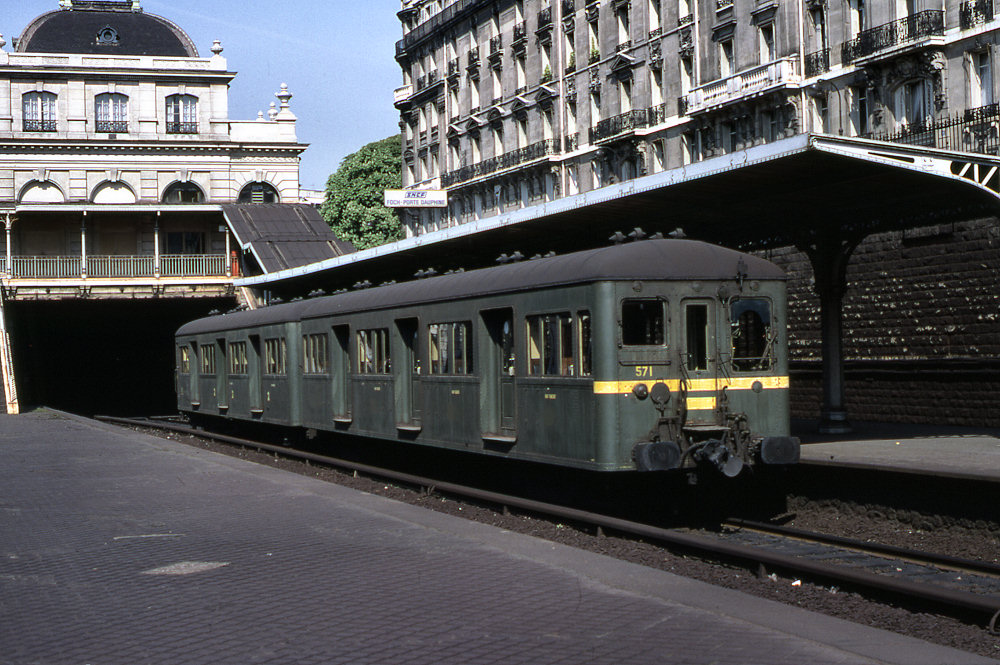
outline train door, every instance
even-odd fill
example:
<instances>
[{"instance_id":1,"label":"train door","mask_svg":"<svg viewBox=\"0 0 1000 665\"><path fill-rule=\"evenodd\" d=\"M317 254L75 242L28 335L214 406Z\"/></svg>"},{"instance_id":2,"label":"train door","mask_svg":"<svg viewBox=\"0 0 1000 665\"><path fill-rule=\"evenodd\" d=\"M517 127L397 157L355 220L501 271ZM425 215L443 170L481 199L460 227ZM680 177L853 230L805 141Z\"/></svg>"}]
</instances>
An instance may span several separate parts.
<instances>
[{"instance_id":1,"label":"train door","mask_svg":"<svg viewBox=\"0 0 1000 665\"><path fill-rule=\"evenodd\" d=\"M513 309L502 309L482 313L482 318L487 333L484 352L483 381L483 403L482 426L486 434L497 435L486 439L512 443L516 438L516 408L515 371L516 363Z\"/></svg>"},{"instance_id":2,"label":"train door","mask_svg":"<svg viewBox=\"0 0 1000 665\"><path fill-rule=\"evenodd\" d=\"M249 406L251 414L258 417L262 415L264 410L261 395L262 397L263 368L261 354L261 341L259 335L249 335L250 351L248 361L248 366Z\"/></svg>"},{"instance_id":3,"label":"train door","mask_svg":"<svg viewBox=\"0 0 1000 665\"><path fill-rule=\"evenodd\" d=\"M229 406L229 393L227 389L227 382L229 370L229 365L227 355L226 339L220 338L216 340L216 392L218 396L216 401L218 410L224 412L228 410Z\"/></svg>"},{"instance_id":4,"label":"train door","mask_svg":"<svg viewBox=\"0 0 1000 665\"><path fill-rule=\"evenodd\" d=\"M715 325L716 303L710 299L685 299L682 304L684 322L683 373L687 380L687 400L688 420L695 423L708 421L713 418L716 405L716 394L718 371Z\"/></svg>"},{"instance_id":5,"label":"train door","mask_svg":"<svg viewBox=\"0 0 1000 665\"><path fill-rule=\"evenodd\" d=\"M351 371L349 351L350 337L350 331L347 325L333 326L333 334L331 378L333 382L331 394L332 398L332 417L335 423L348 424L352 421L350 398L350 379Z\"/></svg>"},{"instance_id":6,"label":"train door","mask_svg":"<svg viewBox=\"0 0 1000 665\"><path fill-rule=\"evenodd\" d=\"M190 345L191 352L190 353L190 387L191 405L197 408L201 406L200 381L201 349L198 342L192 341Z\"/></svg>"},{"instance_id":7,"label":"train door","mask_svg":"<svg viewBox=\"0 0 1000 665\"><path fill-rule=\"evenodd\" d=\"M395 363L396 397L396 414L397 428L403 431L419 431L421 427L421 408L422 404L421 385L421 365L419 351L419 324L416 318L396 320L398 335L402 352L399 363Z\"/></svg>"}]
</instances>

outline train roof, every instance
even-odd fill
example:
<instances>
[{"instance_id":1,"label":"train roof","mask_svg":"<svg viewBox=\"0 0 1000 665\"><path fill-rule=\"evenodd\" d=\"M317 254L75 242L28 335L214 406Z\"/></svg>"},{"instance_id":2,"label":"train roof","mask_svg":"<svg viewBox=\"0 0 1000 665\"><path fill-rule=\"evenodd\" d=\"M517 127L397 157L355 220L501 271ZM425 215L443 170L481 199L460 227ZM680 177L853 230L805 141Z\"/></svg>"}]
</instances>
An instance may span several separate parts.
<instances>
[{"instance_id":1,"label":"train roof","mask_svg":"<svg viewBox=\"0 0 1000 665\"><path fill-rule=\"evenodd\" d=\"M306 300L196 320L181 327L177 334L197 334L250 326L259 326L339 314L460 299L602 281L656 280L660 281L737 279L738 273L751 280L785 280L786 276L780 268L767 260L730 249L694 240L664 239L641 241L459 273Z\"/></svg>"}]
</instances>

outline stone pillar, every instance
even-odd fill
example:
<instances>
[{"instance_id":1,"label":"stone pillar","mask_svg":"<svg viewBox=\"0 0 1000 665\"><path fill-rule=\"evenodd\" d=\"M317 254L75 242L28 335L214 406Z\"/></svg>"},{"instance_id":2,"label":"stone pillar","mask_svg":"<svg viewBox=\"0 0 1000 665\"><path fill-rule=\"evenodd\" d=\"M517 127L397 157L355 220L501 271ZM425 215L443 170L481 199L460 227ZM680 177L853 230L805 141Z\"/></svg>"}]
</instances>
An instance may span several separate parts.
<instances>
[{"instance_id":1,"label":"stone pillar","mask_svg":"<svg viewBox=\"0 0 1000 665\"><path fill-rule=\"evenodd\" d=\"M161 275L160 254L160 234L159 223L161 215L161 211L157 211L154 223L154 277L158 279Z\"/></svg>"},{"instance_id":2,"label":"stone pillar","mask_svg":"<svg viewBox=\"0 0 1000 665\"><path fill-rule=\"evenodd\" d=\"M9 213L5 217L6 241L6 256L5 273L9 276L13 275L12 250L12 231L13 219Z\"/></svg>"},{"instance_id":3,"label":"stone pillar","mask_svg":"<svg viewBox=\"0 0 1000 665\"><path fill-rule=\"evenodd\" d=\"M807 254L813 269L815 290L820 299L821 317L822 378L823 398L818 429L822 433L846 433L853 430L848 420L845 399L842 334L842 315L843 297L846 292L846 269L853 251L864 237L863 232L849 233L834 228L824 232L817 232L806 242L799 244L799 248Z\"/></svg>"}]
</instances>

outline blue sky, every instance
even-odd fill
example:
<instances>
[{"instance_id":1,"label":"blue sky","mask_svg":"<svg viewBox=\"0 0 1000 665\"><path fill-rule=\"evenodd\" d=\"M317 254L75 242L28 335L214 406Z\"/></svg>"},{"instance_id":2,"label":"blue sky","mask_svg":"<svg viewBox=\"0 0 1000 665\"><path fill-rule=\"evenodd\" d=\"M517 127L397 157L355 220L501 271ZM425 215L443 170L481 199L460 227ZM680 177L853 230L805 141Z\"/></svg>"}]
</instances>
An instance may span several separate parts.
<instances>
[{"instance_id":1,"label":"blue sky","mask_svg":"<svg viewBox=\"0 0 1000 665\"><path fill-rule=\"evenodd\" d=\"M284 81L294 95L290 106L298 118L298 139L311 145L302 158L301 186L320 190L343 158L366 143L397 133L399 116L393 105L393 90L401 84L401 73L394 59L394 44L402 34L396 14L400 7L398 0L237 0L141 0L144 11L171 19L191 36L202 57L210 57L213 39L221 40L230 70L238 72L230 91L230 119L255 119L258 110L266 110ZM58 9L58 0L1 0L0 31L9 45L37 15Z\"/></svg>"}]
</instances>

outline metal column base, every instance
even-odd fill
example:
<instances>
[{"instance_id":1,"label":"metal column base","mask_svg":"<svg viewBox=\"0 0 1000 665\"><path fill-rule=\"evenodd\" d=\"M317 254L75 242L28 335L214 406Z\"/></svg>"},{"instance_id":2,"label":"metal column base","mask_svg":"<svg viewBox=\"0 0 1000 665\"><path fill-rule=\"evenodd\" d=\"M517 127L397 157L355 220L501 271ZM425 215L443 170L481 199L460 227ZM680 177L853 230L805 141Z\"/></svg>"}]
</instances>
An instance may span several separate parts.
<instances>
[{"instance_id":1,"label":"metal column base","mask_svg":"<svg viewBox=\"0 0 1000 665\"><path fill-rule=\"evenodd\" d=\"M840 434L853 432L853 428L847 419L847 412L843 410L823 410L821 416L818 431L825 434Z\"/></svg>"}]
</instances>

